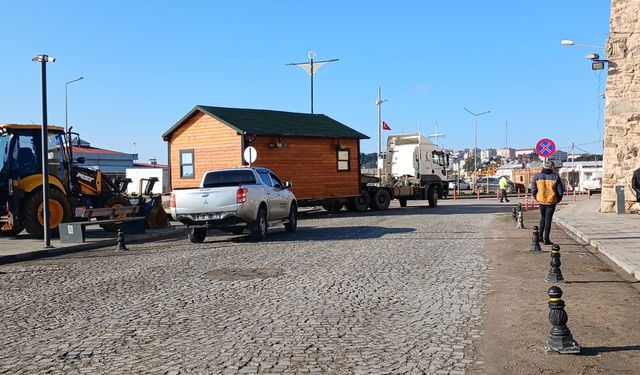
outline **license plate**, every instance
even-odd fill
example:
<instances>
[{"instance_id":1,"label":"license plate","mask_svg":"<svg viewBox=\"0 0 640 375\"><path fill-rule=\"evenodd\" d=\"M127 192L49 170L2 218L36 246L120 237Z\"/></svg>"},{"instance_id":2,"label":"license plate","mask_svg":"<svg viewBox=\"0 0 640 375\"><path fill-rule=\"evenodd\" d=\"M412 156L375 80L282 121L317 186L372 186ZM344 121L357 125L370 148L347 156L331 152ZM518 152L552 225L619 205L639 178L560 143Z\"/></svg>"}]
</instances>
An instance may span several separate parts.
<instances>
[{"instance_id":1,"label":"license plate","mask_svg":"<svg viewBox=\"0 0 640 375\"><path fill-rule=\"evenodd\" d=\"M208 213L204 214L197 214L196 217L197 220L216 220L221 218L221 214L217 213Z\"/></svg>"}]
</instances>

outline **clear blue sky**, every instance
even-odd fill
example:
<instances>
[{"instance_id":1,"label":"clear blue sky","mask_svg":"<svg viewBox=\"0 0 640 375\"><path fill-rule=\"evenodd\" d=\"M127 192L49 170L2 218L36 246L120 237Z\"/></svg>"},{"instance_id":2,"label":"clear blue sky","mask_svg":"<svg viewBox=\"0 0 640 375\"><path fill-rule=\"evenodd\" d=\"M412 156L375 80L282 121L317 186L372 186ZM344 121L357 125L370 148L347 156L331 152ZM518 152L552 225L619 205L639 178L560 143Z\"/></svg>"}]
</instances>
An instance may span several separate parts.
<instances>
[{"instance_id":1,"label":"clear blue sky","mask_svg":"<svg viewBox=\"0 0 640 375\"><path fill-rule=\"evenodd\" d=\"M610 7L609 1L549 0L530 2L508 1L223 1L144 2L124 1L3 1L3 34L0 40L0 123L41 123L40 67L30 59L41 52L58 58L48 66L49 123L64 125L64 83L82 75L86 79L69 85L69 123L95 146L128 152L138 151L141 161L154 157L163 162L167 160L166 147L160 136L196 104L309 112L309 77L302 69L284 64L306 60L308 50L315 50L317 60L337 58L341 61L324 66L315 76L314 109L372 137L362 143L362 151L373 152L377 149L377 87L382 86L384 119L395 132L417 130L432 133L436 121L445 147L460 148L473 147L473 117L463 110L464 106L475 112L492 111L478 120L478 147L504 147L506 121L509 129L508 145L516 148L533 147L539 138L549 137L565 150L573 142L589 152L599 152L605 102L597 94L605 90L606 71L593 71L585 55L593 50L559 45L561 39L573 39L579 43L603 45L608 34Z\"/></svg>"}]
</instances>

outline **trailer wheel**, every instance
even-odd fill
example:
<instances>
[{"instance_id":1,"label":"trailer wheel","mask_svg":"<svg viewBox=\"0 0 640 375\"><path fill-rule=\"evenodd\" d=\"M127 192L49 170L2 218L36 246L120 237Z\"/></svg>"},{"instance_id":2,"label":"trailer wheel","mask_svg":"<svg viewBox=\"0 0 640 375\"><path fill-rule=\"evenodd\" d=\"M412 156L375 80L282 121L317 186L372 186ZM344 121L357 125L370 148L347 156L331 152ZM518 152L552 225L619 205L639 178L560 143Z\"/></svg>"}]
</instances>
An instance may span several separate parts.
<instances>
[{"instance_id":1,"label":"trailer wheel","mask_svg":"<svg viewBox=\"0 0 640 375\"><path fill-rule=\"evenodd\" d=\"M191 243L203 243L206 237L206 228L191 228L188 233L188 237Z\"/></svg>"},{"instance_id":2,"label":"trailer wheel","mask_svg":"<svg viewBox=\"0 0 640 375\"><path fill-rule=\"evenodd\" d=\"M438 193L436 187L433 185L428 188L427 196L429 207L436 207L438 202Z\"/></svg>"},{"instance_id":3,"label":"trailer wheel","mask_svg":"<svg viewBox=\"0 0 640 375\"><path fill-rule=\"evenodd\" d=\"M384 189L377 189L374 193L373 198L370 205L373 210L383 210L388 208L390 203L391 196L388 190Z\"/></svg>"},{"instance_id":4,"label":"trailer wheel","mask_svg":"<svg viewBox=\"0 0 640 375\"><path fill-rule=\"evenodd\" d=\"M366 211L369 206L371 202L371 197L367 189L362 189L359 196L351 199L347 206L350 210L355 211Z\"/></svg>"},{"instance_id":5,"label":"trailer wheel","mask_svg":"<svg viewBox=\"0 0 640 375\"><path fill-rule=\"evenodd\" d=\"M399 203L401 207L406 207L407 205L407 199L405 198L399 198Z\"/></svg>"}]
</instances>

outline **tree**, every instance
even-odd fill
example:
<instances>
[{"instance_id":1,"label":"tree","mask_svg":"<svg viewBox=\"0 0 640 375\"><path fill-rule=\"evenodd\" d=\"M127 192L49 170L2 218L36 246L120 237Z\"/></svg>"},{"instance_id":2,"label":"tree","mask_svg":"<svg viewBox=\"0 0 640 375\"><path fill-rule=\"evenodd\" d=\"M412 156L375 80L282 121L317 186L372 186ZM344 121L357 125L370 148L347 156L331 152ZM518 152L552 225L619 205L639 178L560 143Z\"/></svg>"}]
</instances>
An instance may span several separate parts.
<instances>
[{"instance_id":1,"label":"tree","mask_svg":"<svg viewBox=\"0 0 640 375\"><path fill-rule=\"evenodd\" d=\"M465 161L463 167L466 172L474 171L474 158L470 157L468 157ZM479 159L478 162L477 166L480 166L481 163Z\"/></svg>"}]
</instances>

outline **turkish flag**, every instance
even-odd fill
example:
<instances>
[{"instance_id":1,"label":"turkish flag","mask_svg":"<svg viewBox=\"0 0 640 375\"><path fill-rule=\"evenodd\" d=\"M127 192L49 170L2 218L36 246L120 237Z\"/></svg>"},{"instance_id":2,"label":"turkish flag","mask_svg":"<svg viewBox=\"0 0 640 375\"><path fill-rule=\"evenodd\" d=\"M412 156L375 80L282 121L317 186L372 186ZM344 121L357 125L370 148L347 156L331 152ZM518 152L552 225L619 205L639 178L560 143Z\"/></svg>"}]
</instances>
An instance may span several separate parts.
<instances>
[{"instance_id":1,"label":"turkish flag","mask_svg":"<svg viewBox=\"0 0 640 375\"><path fill-rule=\"evenodd\" d=\"M382 129L385 130L391 130L391 129L386 122L382 121Z\"/></svg>"}]
</instances>

